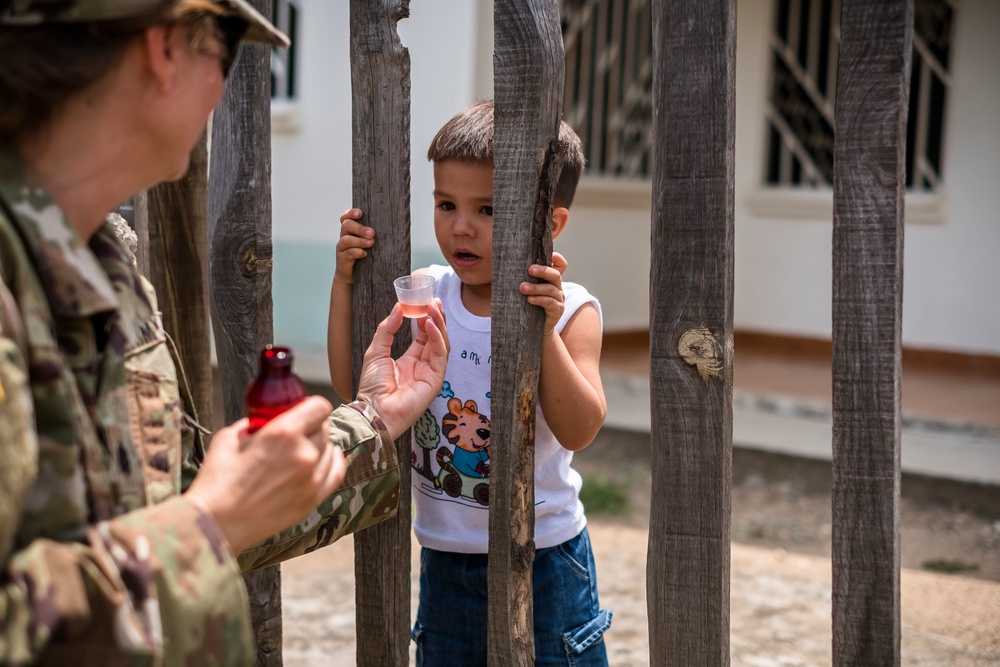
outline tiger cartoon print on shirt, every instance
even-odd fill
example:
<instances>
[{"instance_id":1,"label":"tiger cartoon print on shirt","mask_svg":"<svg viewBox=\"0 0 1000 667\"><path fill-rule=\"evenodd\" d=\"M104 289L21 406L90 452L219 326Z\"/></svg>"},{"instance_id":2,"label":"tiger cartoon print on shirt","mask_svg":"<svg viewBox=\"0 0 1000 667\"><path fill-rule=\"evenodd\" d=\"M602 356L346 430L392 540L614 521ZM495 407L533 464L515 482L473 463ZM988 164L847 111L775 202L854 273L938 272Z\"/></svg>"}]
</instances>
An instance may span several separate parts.
<instances>
[{"instance_id":1,"label":"tiger cartoon print on shirt","mask_svg":"<svg viewBox=\"0 0 1000 667\"><path fill-rule=\"evenodd\" d=\"M423 469L417 467L415 451L410 463L419 474L433 481L435 489L440 489L453 498L466 498L486 507L489 503L490 440L491 435L490 420L478 411L476 401L468 400L463 404L461 400L453 397L447 401L449 413L442 418L440 433L455 447L441 446L436 450L435 459L440 471L435 476L429 469L429 449L423 441L418 432L418 442L424 450L425 458Z\"/></svg>"}]
</instances>

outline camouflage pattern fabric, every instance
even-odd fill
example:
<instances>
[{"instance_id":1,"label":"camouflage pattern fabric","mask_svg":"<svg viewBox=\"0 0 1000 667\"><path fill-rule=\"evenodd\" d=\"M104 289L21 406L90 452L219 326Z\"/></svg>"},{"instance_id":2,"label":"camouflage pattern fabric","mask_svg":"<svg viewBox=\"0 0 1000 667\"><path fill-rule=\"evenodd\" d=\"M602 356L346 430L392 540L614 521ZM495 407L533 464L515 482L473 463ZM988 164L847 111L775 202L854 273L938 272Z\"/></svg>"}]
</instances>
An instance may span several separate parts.
<instances>
[{"instance_id":1,"label":"camouflage pattern fabric","mask_svg":"<svg viewBox=\"0 0 1000 667\"><path fill-rule=\"evenodd\" d=\"M316 510L297 525L240 554L239 563L244 570L262 568L326 546L344 536L395 515L399 496L399 470L393 442L383 423L367 404L357 402L338 408L331 416L331 439L333 444L342 447L349 463L349 468L342 488L322 503Z\"/></svg>"},{"instance_id":2,"label":"camouflage pattern fabric","mask_svg":"<svg viewBox=\"0 0 1000 667\"><path fill-rule=\"evenodd\" d=\"M363 403L340 407L332 414L332 439L348 455L349 473L344 486L301 523L235 558L214 522L178 497L197 471L203 453L193 435L152 293L109 224L100 229L87 245L79 239L50 197L28 183L21 161L7 148L0 149L0 490L0 665L248 665L255 661L242 572L310 551L395 514L400 476L394 446L380 420Z\"/></svg>"}]
</instances>

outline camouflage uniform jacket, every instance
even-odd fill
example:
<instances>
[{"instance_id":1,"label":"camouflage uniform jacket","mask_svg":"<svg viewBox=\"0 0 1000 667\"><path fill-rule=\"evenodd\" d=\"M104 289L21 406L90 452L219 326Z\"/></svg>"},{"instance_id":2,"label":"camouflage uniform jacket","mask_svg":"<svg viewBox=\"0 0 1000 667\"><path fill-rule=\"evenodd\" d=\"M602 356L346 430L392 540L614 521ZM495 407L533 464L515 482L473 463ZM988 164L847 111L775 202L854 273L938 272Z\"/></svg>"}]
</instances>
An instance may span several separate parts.
<instances>
[{"instance_id":1,"label":"camouflage uniform jacket","mask_svg":"<svg viewBox=\"0 0 1000 667\"><path fill-rule=\"evenodd\" d=\"M234 558L214 521L198 512L178 496L193 478L203 453L186 422L183 395L158 317L153 293L110 226L104 225L86 245L69 226L59 208L43 191L28 184L20 158L0 145L0 645L0 664L119 665L252 665L253 647L242 571L269 565L320 547L395 513L400 477L394 447L381 421L363 403L339 407L332 415L332 440L346 452L350 468L343 487L298 525Z\"/></svg>"}]
</instances>

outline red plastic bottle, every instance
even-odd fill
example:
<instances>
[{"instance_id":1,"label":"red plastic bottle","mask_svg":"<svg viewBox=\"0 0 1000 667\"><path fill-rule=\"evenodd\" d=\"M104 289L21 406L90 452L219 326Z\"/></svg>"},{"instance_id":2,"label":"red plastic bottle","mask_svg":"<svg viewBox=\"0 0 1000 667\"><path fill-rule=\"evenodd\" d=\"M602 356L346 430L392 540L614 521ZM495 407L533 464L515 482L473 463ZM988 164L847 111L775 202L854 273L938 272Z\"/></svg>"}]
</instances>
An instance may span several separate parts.
<instances>
[{"instance_id":1,"label":"red plastic bottle","mask_svg":"<svg viewBox=\"0 0 1000 667\"><path fill-rule=\"evenodd\" d=\"M253 433L273 418L292 407L306 397L306 390L302 382L292 371L293 355L290 349L286 347L267 345L261 353L259 374L249 386L245 396L246 413L249 420L249 432Z\"/></svg>"}]
</instances>

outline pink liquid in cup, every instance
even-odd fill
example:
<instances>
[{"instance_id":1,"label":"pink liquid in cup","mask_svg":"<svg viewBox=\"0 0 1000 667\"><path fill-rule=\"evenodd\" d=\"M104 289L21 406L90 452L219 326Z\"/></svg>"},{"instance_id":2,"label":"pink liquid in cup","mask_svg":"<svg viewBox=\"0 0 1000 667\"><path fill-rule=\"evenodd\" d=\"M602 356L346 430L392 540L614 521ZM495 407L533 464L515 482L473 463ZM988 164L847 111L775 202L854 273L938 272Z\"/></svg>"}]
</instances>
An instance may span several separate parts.
<instances>
[{"instance_id":1,"label":"pink liquid in cup","mask_svg":"<svg viewBox=\"0 0 1000 667\"><path fill-rule=\"evenodd\" d=\"M394 285L401 308L404 317L415 319L426 317L428 313L428 306L433 298L435 281L432 275L408 275L395 279Z\"/></svg>"},{"instance_id":2,"label":"pink liquid in cup","mask_svg":"<svg viewBox=\"0 0 1000 667\"><path fill-rule=\"evenodd\" d=\"M404 317L415 319L426 317L428 313L428 304L415 304L401 303L401 309Z\"/></svg>"}]
</instances>

